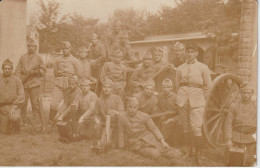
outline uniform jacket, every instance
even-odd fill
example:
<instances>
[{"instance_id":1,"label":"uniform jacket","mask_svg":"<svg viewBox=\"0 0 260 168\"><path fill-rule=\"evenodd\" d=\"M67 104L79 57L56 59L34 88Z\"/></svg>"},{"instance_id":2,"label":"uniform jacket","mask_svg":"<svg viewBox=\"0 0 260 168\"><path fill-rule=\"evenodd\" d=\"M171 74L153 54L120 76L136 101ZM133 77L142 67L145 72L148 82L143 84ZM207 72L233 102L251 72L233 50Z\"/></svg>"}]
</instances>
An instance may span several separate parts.
<instances>
[{"instance_id":1,"label":"uniform jacket","mask_svg":"<svg viewBox=\"0 0 260 168\"><path fill-rule=\"evenodd\" d=\"M176 82L177 96L178 94L177 100L177 104L181 107L183 107L186 102L189 101L191 107L193 108L200 107L204 107L205 105L205 97L207 96L209 88L211 87L212 83L209 69L208 69L207 65L206 65L195 60L193 63L187 63L187 62L178 67L176 71ZM188 86L183 86L186 85Z\"/></svg>"},{"instance_id":2,"label":"uniform jacket","mask_svg":"<svg viewBox=\"0 0 260 168\"><path fill-rule=\"evenodd\" d=\"M75 76L75 75L79 78L81 74L80 73L80 67L78 59L77 59L73 56L71 55L67 57L62 56L57 59L54 66L55 86L56 85L62 88L66 89L68 86L68 78L71 76Z\"/></svg>"},{"instance_id":3,"label":"uniform jacket","mask_svg":"<svg viewBox=\"0 0 260 168\"><path fill-rule=\"evenodd\" d=\"M160 112L165 112L170 111L177 112L177 103L176 105L177 95L173 92L171 92L171 94L166 96L165 94L161 93L158 95L158 108Z\"/></svg>"},{"instance_id":4,"label":"uniform jacket","mask_svg":"<svg viewBox=\"0 0 260 168\"><path fill-rule=\"evenodd\" d=\"M115 82L125 82L126 80L126 67L122 64L116 64L113 62L108 62L104 64L101 71L100 78L101 83L102 83L107 80L107 79L112 81Z\"/></svg>"},{"instance_id":5,"label":"uniform jacket","mask_svg":"<svg viewBox=\"0 0 260 168\"><path fill-rule=\"evenodd\" d=\"M255 140L252 136L252 134L256 133L257 119L257 111L256 102L252 101L246 104L241 101L243 100L241 100L231 106L225 122L225 135L226 139L232 139L232 141L240 143L248 143L255 142Z\"/></svg>"},{"instance_id":6,"label":"uniform jacket","mask_svg":"<svg viewBox=\"0 0 260 168\"><path fill-rule=\"evenodd\" d=\"M140 106L139 110L145 113L149 114L153 114L158 113L157 105L158 101L157 97L155 95L151 95L151 97L147 97L144 92L140 92L140 93L136 95L137 98L140 105Z\"/></svg>"},{"instance_id":7,"label":"uniform jacket","mask_svg":"<svg viewBox=\"0 0 260 168\"><path fill-rule=\"evenodd\" d=\"M91 64L87 61L89 60L85 59L83 60L79 60L79 67L80 65L79 69L80 73L80 78L87 78L89 79L91 75Z\"/></svg>"},{"instance_id":8,"label":"uniform jacket","mask_svg":"<svg viewBox=\"0 0 260 168\"><path fill-rule=\"evenodd\" d=\"M133 73L130 79L131 82L135 81L141 83L141 84L146 81L153 78L154 73L154 69L153 66L150 66L146 68L147 67L141 66L137 68Z\"/></svg>"},{"instance_id":9,"label":"uniform jacket","mask_svg":"<svg viewBox=\"0 0 260 168\"><path fill-rule=\"evenodd\" d=\"M162 146L161 145L160 140L163 139L163 136L149 115L140 111L136 111L138 112L132 117L127 114L124 114L120 116L120 120L122 124L123 123L124 130L125 130L128 136L128 142L130 146L140 139L144 141L150 145L160 150L162 150Z\"/></svg>"},{"instance_id":10,"label":"uniform jacket","mask_svg":"<svg viewBox=\"0 0 260 168\"><path fill-rule=\"evenodd\" d=\"M42 85L41 84L41 78L45 76L46 70L43 61L40 55L36 54L30 54L32 55L26 54L22 56L21 57L17 65L15 72L16 75L22 80L24 88L30 88L38 86ZM34 72L37 74L32 75L32 72Z\"/></svg>"},{"instance_id":11,"label":"uniform jacket","mask_svg":"<svg viewBox=\"0 0 260 168\"><path fill-rule=\"evenodd\" d=\"M91 46L90 51L90 58L91 60L95 60L98 59L98 63L104 63L102 62L106 61L106 51L104 46L101 42L97 42L97 44Z\"/></svg>"},{"instance_id":12,"label":"uniform jacket","mask_svg":"<svg viewBox=\"0 0 260 168\"><path fill-rule=\"evenodd\" d=\"M78 95L75 99L74 103L76 104L76 108L79 113L80 116L84 114L87 111L89 111L89 114L87 115L91 116L94 112L95 104L97 99L97 95L93 92L89 90L90 91L86 94L82 93Z\"/></svg>"},{"instance_id":13,"label":"uniform jacket","mask_svg":"<svg viewBox=\"0 0 260 168\"><path fill-rule=\"evenodd\" d=\"M13 105L18 105L16 106L22 105L25 99L24 90L23 85L20 79L16 76L12 74L10 77L4 77L1 73L0 78L0 103L7 103Z\"/></svg>"}]
</instances>

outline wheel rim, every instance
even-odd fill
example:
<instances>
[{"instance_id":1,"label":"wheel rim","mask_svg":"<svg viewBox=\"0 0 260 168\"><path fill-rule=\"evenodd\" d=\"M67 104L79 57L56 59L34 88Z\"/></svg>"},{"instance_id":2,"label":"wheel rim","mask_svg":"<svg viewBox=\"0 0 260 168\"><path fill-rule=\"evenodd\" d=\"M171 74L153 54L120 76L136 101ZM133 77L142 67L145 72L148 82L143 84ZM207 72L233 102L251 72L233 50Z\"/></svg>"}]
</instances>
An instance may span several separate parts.
<instances>
[{"instance_id":1,"label":"wheel rim","mask_svg":"<svg viewBox=\"0 0 260 168\"><path fill-rule=\"evenodd\" d=\"M223 145L225 143L224 138L224 125L227 114L229 110L230 105L240 99L239 88L239 86L242 82L238 77L232 74L223 74L219 76L213 81L213 84L211 89L210 89L208 97L206 102L205 113L203 121L203 130L207 140L211 146L215 147Z\"/></svg>"}]
</instances>

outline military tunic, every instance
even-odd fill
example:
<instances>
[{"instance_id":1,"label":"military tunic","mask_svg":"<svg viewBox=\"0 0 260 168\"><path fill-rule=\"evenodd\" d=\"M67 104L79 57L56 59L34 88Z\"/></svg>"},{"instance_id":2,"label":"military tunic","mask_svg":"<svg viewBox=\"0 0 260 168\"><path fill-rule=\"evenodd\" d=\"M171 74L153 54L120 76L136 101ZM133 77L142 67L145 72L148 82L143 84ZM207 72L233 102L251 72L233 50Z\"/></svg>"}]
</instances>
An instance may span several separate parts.
<instances>
[{"instance_id":1,"label":"military tunic","mask_svg":"<svg viewBox=\"0 0 260 168\"><path fill-rule=\"evenodd\" d=\"M13 75L6 77L2 75L0 77L0 128L2 132L7 133L8 129L9 121L9 115L10 109L13 105L16 109L16 114L18 117L20 116L21 108L22 103L23 105L24 99L25 99L23 86L21 81L17 76Z\"/></svg>"},{"instance_id":2,"label":"military tunic","mask_svg":"<svg viewBox=\"0 0 260 168\"><path fill-rule=\"evenodd\" d=\"M157 102L158 104L158 98L154 95L152 95L149 97L145 95L144 91L139 93L135 96L137 98L139 103L141 107L138 109L141 111L148 114L153 114L158 113Z\"/></svg>"},{"instance_id":3,"label":"military tunic","mask_svg":"<svg viewBox=\"0 0 260 168\"><path fill-rule=\"evenodd\" d=\"M124 91L126 84L126 67L122 64L116 64L113 62L108 62L104 64L101 71L100 78L101 83L104 83L104 81L109 80L111 80L113 83L114 84L113 93L119 95L122 99L124 95Z\"/></svg>"},{"instance_id":4,"label":"military tunic","mask_svg":"<svg viewBox=\"0 0 260 168\"><path fill-rule=\"evenodd\" d=\"M52 96L51 109L56 110L58 105L64 96L64 92L63 91L67 89L68 85L68 78L72 76L77 76L79 79L80 75L79 62L74 56L71 55L67 57L62 56L56 60L54 67L54 71L55 81L54 80L55 85L53 89Z\"/></svg>"},{"instance_id":5,"label":"military tunic","mask_svg":"<svg viewBox=\"0 0 260 168\"><path fill-rule=\"evenodd\" d=\"M130 79L131 82L139 82L142 86L144 82L148 80L153 78L154 73L154 69L153 66L146 67L142 66L141 66L137 68L133 73Z\"/></svg>"},{"instance_id":6,"label":"military tunic","mask_svg":"<svg viewBox=\"0 0 260 168\"><path fill-rule=\"evenodd\" d=\"M204 64L199 62L195 59L192 63L185 63L178 67L176 71L176 79L177 99L177 103L180 108L181 112L184 116L184 122L183 124L184 128L184 132L188 132L192 131L195 136L201 136L201 129L204 112L205 102L205 97L207 96L209 88L211 87L212 83L209 68Z\"/></svg>"}]
</instances>

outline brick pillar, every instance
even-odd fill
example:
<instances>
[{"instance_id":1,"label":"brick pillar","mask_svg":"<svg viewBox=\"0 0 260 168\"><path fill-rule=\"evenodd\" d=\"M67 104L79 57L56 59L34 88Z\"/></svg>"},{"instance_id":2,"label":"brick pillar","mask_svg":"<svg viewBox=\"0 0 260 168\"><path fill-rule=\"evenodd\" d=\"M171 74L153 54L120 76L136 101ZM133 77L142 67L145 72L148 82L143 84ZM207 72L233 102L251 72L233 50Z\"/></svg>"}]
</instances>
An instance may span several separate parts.
<instances>
[{"instance_id":1,"label":"brick pillar","mask_svg":"<svg viewBox=\"0 0 260 168\"><path fill-rule=\"evenodd\" d=\"M242 5L240 32L239 45L239 51L238 68L237 75L243 79L244 80L249 81L253 78L257 78L253 76L251 76L252 72L252 68L254 63L256 64L256 61L251 61L257 57L257 51L255 49L256 44L257 40L257 4L255 0L243 0ZM253 57L254 51L256 55ZM256 68L255 71L257 71Z\"/></svg>"}]
</instances>

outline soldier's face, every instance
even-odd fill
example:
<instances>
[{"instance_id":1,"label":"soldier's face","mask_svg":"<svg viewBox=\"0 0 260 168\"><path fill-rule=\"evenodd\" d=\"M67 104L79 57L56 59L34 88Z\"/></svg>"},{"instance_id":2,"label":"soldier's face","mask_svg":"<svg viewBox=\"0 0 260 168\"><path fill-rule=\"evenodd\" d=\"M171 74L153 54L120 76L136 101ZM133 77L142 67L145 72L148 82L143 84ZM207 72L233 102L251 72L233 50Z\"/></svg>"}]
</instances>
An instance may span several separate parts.
<instances>
[{"instance_id":1,"label":"soldier's face","mask_svg":"<svg viewBox=\"0 0 260 168\"><path fill-rule=\"evenodd\" d=\"M154 57L153 57L155 62L160 62L163 55L163 53L161 52L156 52L154 53Z\"/></svg>"},{"instance_id":2,"label":"soldier's face","mask_svg":"<svg viewBox=\"0 0 260 168\"><path fill-rule=\"evenodd\" d=\"M173 88L173 87L168 85L164 85L163 84L162 89L165 95L169 95Z\"/></svg>"},{"instance_id":3,"label":"soldier's face","mask_svg":"<svg viewBox=\"0 0 260 168\"><path fill-rule=\"evenodd\" d=\"M109 95L112 91L112 86L110 85L103 85L102 90L105 95Z\"/></svg>"},{"instance_id":4,"label":"soldier's face","mask_svg":"<svg viewBox=\"0 0 260 168\"><path fill-rule=\"evenodd\" d=\"M7 77L11 75L13 68L12 67L8 65L4 65L3 70L2 68L3 72L3 75Z\"/></svg>"},{"instance_id":5,"label":"soldier's face","mask_svg":"<svg viewBox=\"0 0 260 168\"><path fill-rule=\"evenodd\" d=\"M149 97L153 95L154 89L154 87L152 86L145 86L144 91L145 95Z\"/></svg>"},{"instance_id":6,"label":"soldier's face","mask_svg":"<svg viewBox=\"0 0 260 168\"><path fill-rule=\"evenodd\" d=\"M149 67L150 66L152 62L152 58L151 57L147 57L143 59L143 64L145 67Z\"/></svg>"},{"instance_id":7,"label":"soldier's face","mask_svg":"<svg viewBox=\"0 0 260 168\"><path fill-rule=\"evenodd\" d=\"M90 85L86 84L82 84L81 86L80 84L82 92L84 93L88 93L88 92L90 89Z\"/></svg>"},{"instance_id":8,"label":"soldier's face","mask_svg":"<svg viewBox=\"0 0 260 168\"><path fill-rule=\"evenodd\" d=\"M70 53L70 48L68 47L63 47L62 50L64 56L68 56Z\"/></svg>"},{"instance_id":9,"label":"soldier's face","mask_svg":"<svg viewBox=\"0 0 260 168\"><path fill-rule=\"evenodd\" d=\"M198 51L194 50L196 49L190 48L186 50L186 55L188 63L189 62L193 61L197 56L198 55Z\"/></svg>"},{"instance_id":10,"label":"soldier's face","mask_svg":"<svg viewBox=\"0 0 260 168\"><path fill-rule=\"evenodd\" d=\"M180 58L184 57L185 51L184 53L184 49L178 48L179 49L175 49L174 51L176 55L177 58L182 59Z\"/></svg>"},{"instance_id":11,"label":"soldier's face","mask_svg":"<svg viewBox=\"0 0 260 168\"><path fill-rule=\"evenodd\" d=\"M29 45L27 46L28 48L28 53L30 54L34 54L36 52L36 48L38 48L34 45Z\"/></svg>"},{"instance_id":12,"label":"soldier's face","mask_svg":"<svg viewBox=\"0 0 260 168\"><path fill-rule=\"evenodd\" d=\"M137 104L130 104L126 106L127 111L130 116L134 116L136 113L139 107L139 105Z\"/></svg>"},{"instance_id":13,"label":"soldier's face","mask_svg":"<svg viewBox=\"0 0 260 168\"><path fill-rule=\"evenodd\" d=\"M121 60L122 60L123 54L121 53L117 53L114 57L114 63L119 64L120 64Z\"/></svg>"},{"instance_id":14,"label":"soldier's face","mask_svg":"<svg viewBox=\"0 0 260 168\"><path fill-rule=\"evenodd\" d=\"M85 58L87 57L88 52L85 50L80 50L79 53L80 58L84 59Z\"/></svg>"},{"instance_id":15,"label":"soldier's face","mask_svg":"<svg viewBox=\"0 0 260 168\"><path fill-rule=\"evenodd\" d=\"M69 88L72 90L76 89L77 83L75 82L69 82Z\"/></svg>"},{"instance_id":16,"label":"soldier's face","mask_svg":"<svg viewBox=\"0 0 260 168\"><path fill-rule=\"evenodd\" d=\"M252 94L253 96L253 91L251 90L245 90L241 91L242 100L244 101L248 101L251 100Z\"/></svg>"}]
</instances>

